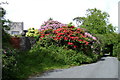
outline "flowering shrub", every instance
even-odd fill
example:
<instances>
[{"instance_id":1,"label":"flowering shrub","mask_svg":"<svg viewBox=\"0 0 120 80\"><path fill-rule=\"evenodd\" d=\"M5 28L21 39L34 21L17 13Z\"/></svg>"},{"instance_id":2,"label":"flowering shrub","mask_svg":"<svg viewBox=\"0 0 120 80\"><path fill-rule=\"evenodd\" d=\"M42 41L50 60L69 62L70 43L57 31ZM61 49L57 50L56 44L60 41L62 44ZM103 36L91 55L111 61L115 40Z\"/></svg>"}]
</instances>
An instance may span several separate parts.
<instances>
[{"instance_id":1,"label":"flowering shrub","mask_svg":"<svg viewBox=\"0 0 120 80\"><path fill-rule=\"evenodd\" d=\"M70 25L66 26L63 26L60 28L54 30L52 29L44 30L40 32L40 40L46 39L44 40L49 39L53 40L50 42L55 42L59 45L66 45L68 48L73 49L79 49L79 50L86 46L91 44L93 40L94 42L96 39L96 38L92 36L88 33L84 32L83 30L79 28L75 28L74 26Z\"/></svg>"},{"instance_id":2,"label":"flowering shrub","mask_svg":"<svg viewBox=\"0 0 120 80\"><path fill-rule=\"evenodd\" d=\"M63 27L61 26L66 26L66 24L63 24L57 21L51 20L49 20L45 22L41 25L40 31L48 29L55 29Z\"/></svg>"},{"instance_id":3,"label":"flowering shrub","mask_svg":"<svg viewBox=\"0 0 120 80\"><path fill-rule=\"evenodd\" d=\"M89 33L85 32L85 36L92 38L93 40L97 40L96 37L93 36Z\"/></svg>"},{"instance_id":4,"label":"flowering shrub","mask_svg":"<svg viewBox=\"0 0 120 80\"><path fill-rule=\"evenodd\" d=\"M26 34L27 37L35 37L36 39L40 36L39 33L38 29L30 28L29 28L27 33Z\"/></svg>"},{"instance_id":5,"label":"flowering shrub","mask_svg":"<svg viewBox=\"0 0 120 80\"><path fill-rule=\"evenodd\" d=\"M13 80L13 78L16 78L17 73L16 72L18 71L17 66L17 60L16 56L18 55L15 55L19 52L15 49L7 48L3 49L2 50L2 77L3 75L2 79L5 80ZM8 46L7 45L7 47L8 47Z\"/></svg>"}]
</instances>

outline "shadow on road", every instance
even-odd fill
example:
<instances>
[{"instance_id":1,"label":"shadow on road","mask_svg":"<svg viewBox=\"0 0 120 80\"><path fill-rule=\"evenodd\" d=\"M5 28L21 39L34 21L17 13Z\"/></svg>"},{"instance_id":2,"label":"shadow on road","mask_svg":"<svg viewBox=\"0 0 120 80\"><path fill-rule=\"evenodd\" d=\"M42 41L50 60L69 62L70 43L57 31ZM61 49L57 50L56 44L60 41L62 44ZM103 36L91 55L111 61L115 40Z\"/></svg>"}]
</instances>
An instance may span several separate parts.
<instances>
[{"instance_id":1,"label":"shadow on road","mask_svg":"<svg viewBox=\"0 0 120 80\"><path fill-rule=\"evenodd\" d=\"M106 60L102 58L98 61L103 61Z\"/></svg>"},{"instance_id":2,"label":"shadow on road","mask_svg":"<svg viewBox=\"0 0 120 80\"><path fill-rule=\"evenodd\" d=\"M105 58L102 58L105 57L109 57L111 55L109 54L105 54L102 56L104 57L101 57L97 62L100 61L105 61Z\"/></svg>"}]
</instances>

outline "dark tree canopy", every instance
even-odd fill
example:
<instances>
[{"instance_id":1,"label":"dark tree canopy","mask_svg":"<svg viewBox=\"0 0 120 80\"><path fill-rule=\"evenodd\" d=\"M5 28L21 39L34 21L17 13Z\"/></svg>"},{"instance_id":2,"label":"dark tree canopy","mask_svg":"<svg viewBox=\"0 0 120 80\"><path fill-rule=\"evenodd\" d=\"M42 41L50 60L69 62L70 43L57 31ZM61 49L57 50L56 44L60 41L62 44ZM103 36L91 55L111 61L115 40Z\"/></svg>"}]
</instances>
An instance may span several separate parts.
<instances>
[{"instance_id":1,"label":"dark tree canopy","mask_svg":"<svg viewBox=\"0 0 120 80\"><path fill-rule=\"evenodd\" d=\"M6 10L1 7L0 8L0 23L3 25L1 25L3 29L9 30L10 28L9 29L8 25L10 22L11 21L4 18L6 17L4 17L6 13Z\"/></svg>"},{"instance_id":2,"label":"dark tree canopy","mask_svg":"<svg viewBox=\"0 0 120 80\"><path fill-rule=\"evenodd\" d=\"M5 30L9 30L10 29L7 23L10 23L10 21L5 19L4 17L6 13L6 12L1 6L0 9L0 25L2 32L2 42L3 44L9 42L10 36L8 33L7 34Z\"/></svg>"}]
</instances>

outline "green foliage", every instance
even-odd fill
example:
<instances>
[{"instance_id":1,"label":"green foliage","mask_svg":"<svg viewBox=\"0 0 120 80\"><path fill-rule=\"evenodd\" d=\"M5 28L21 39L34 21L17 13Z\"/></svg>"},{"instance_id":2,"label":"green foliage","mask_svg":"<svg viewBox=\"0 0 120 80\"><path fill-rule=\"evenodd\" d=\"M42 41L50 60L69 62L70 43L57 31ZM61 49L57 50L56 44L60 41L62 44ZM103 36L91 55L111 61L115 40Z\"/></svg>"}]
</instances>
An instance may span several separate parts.
<instances>
[{"instance_id":1,"label":"green foliage","mask_svg":"<svg viewBox=\"0 0 120 80\"><path fill-rule=\"evenodd\" d=\"M43 58L48 57L54 61L55 62L56 62L67 65L73 65L85 63L89 63L97 60L99 58L94 58L96 57L92 55L98 55L96 54L90 53L91 55L87 55L82 52L83 51L79 52L75 51L76 50L69 49L65 46L60 47L53 45L51 45L47 47L42 47L40 46L40 42L39 42L30 50L30 54L35 54L33 55L40 54L41 58L39 59L43 60ZM40 62L42 62L41 60Z\"/></svg>"},{"instance_id":2,"label":"green foliage","mask_svg":"<svg viewBox=\"0 0 120 80\"><path fill-rule=\"evenodd\" d=\"M4 16L6 13L6 12L2 7L1 9L3 10L0 10L1 11L0 14L0 23L2 23L2 56L1 54L2 58L2 80L17 80L15 79L17 75L16 71L17 72L18 71L17 66L17 60L16 55L17 57L16 53L17 55L18 51L12 48L10 44L10 37L11 37L8 33L7 34L5 30L9 30L9 26L7 25L10 21L5 19Z\"/></svg>"},{"instance_id":3,"label":"green foliage","mask_svg":"<svg viewBox=\"0 0 120 80\"><path fill-rule=\"evenodd\" d=\"M101 47L101 51L103 51L109 53L110 49L112 49L112 44L113 46L113 50L110 51L113 52L114 57L115 56L117 52L115 54L115 51L117 47L118 42L117 37L117 33L113 32L115 31L115 29L112 24L110 24L108 20L109 16L109 14L105 12L102 12L102 11L95 8L93 9L88 9L86 15L86 17L77 17L72 20L74 20L78 23L79 23L78 25L79 27L87 29L88 32L93 34L97 34L95 36L97 37L101 44L99 44L100 49ZM111 44L111 48L110 46Z\"/></svg>"},{"instance_id":4,"label":"green foliage","mask_svg":"<svg viewBox=\"0 0 120 80\"><path fill-rule=\"evenodd\" d=\"M104 53L110 53L108 52L112 51L111 54L112 52L111 56L116 56L117 58L118 50L118 44L119 46L118 38L118 34L116 33L110 33L108 34L101 34L103 35L99 34L96 34L96 36L99 40L101 44L100 43L100 47L103 49L101 51ZM111 46L110 48L110 45L113 45L113 47Z\"/></svg>"},{"instance_id":5,"label":"green foliage","mask_svg":"<svg viewBox=\"0 0 120 80\"><path fill-rule=\"evenodd\" d=\"M115 44L113 48L114 49L113 52L113 56L117 57L115 56L117 56L120 61L120 43L116 44Z\"/></svg>"},{"instance_id":6,"label":"green foliage","mask_svg":"<svg viewBox=\"0 0 120 80\"><path fill-rule=\"evenodd\" d=\"M81 23L81 25L79 25L80 27L85 28L89 30L89 32L96 34L105 34L109 32L114 32L114 28L113 28L112 24L109 24L108 19L109 15L107 14L109 13L103 12L102 11L95 8L93 9L88 9L86 15L86 17L77 17L72 20L74 20L79 23Z\"/></svg>"},{"instance_id":7,"label":"green foliage","mask_svg":"<svg viewBox=\"0 0 120 80\"><path fill-rule=\"evenodd\" d=\"M6 11L2 8L0 8L1 9L0 12L0 23L2 23L1 27L2 25L2 30L1 28L2 32L1 35L2 33L2 41L3 45L7 43L9 43L10 37L10 35L4 31L7 30L9 28L7 24L8 23L10 23L10 21L5 19L4 17L6 13Z\"/></svg>"},{"instance_id":8,"label":"green foliage","mask_svg":"<svg viewBox=\"0 0 120 80\"><path fill-rule=\"evenodd\" d=\"M18 74L16 72L18 71L17 64L17 56L16 58L18 51L12 48L5 48L3 49L2 60L2 79L5 80L17 80L15 79Z\"/></svg>"},{"instance_id":9,"label":"green foliage","mask_svg":"<svg viewBox=\"0 0 120 80\"><path fill-rule=\"evenodd\" d=\"M47 70L59 68L65 68L67 66L71 66L80 65L84 63L89 63L97 61L100 55L98 54L90 53L90 55L87 55L82 52L83 51L78 52L74 50L70 49L69 49L65 46L61 46L61 47L53 45L52 44L49 46L42 47L40 44L42 43L38 41L36 44L36 45L33 46L30 51L26 52L17 52L13 50L12 49L12 53L10 50L11 54L10 52L11 58L10 56L7 58L4 57L4 65L7 61L8 66L13 65L10 67L6 67L8 68L4 69L5 71L4 75L5 79L10 80L17 80L21 79L20 80L28 78L29 76L34 74L34 75L42 72ZM7 53L9 53L8 51Z\"/></svg>"},{"instance_id":10,"label":"green foliage","mask_svg":"<svg viewBox=\"0 0 120 80\"><path fill-rule=\"evenodd\" d=\"M117 33L109 33L107 34L102 34L104 35L98 34L95 35L99 38L99 39L102 44L100 45L106 46L104 45L115 44L117 43Z\"/></svg>"},{"instance_id":11,"label":"green foliage","mask_svg":"<svg viewBox=\"0 0 120 80\"><path fill-rule=\"evenodd\" d=\"M115 45L114 43L113 52L113 56L117 56L120 61L120 34L117 34L117 37Z\"/></svg>"},{"instance_id":12,"label":"green foliage","mask_svg":"<svg viewBox=\"0 0 120 80\"><path fill-rule=\"evenodd\" d=\"M9 44L10 40L10 38L11 36L3 30L2 31L2 43L3 45L7 44ZM3 47L4 47L5 46L3 46Z\"/></svg>"},{"instance_id":13,"label":"green foliage","mask_svg":"<svg viewBox=\"0 0 120 80\"><path fill-rule=\"evenodd\" d=\"M2 29L10 30L9 29L11 28L8 27L8 23L12 22L11 21L4 18L4 17L6 13L5 9L4 8L0 8L0 21L2 24Z\"/></svg>"}]
</instances>

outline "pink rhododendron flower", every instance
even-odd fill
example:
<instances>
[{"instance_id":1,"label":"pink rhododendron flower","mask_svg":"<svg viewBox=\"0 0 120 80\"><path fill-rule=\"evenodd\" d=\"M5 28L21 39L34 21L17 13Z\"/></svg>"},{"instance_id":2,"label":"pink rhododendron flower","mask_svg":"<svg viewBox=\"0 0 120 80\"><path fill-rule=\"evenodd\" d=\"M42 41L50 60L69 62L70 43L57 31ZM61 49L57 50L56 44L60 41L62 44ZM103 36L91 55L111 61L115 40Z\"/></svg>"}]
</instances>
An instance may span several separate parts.
<instances>
[{"instance_id":1,"label":"pink rhododendron flower","mask_svg":"<svg viewBox=\"0 0 120 80\"><path fill-rule=\"evenodd\" d=\"M97 38L96 37L92 37L92 39L97 40Z\"/></svg>"}]
</instances>

